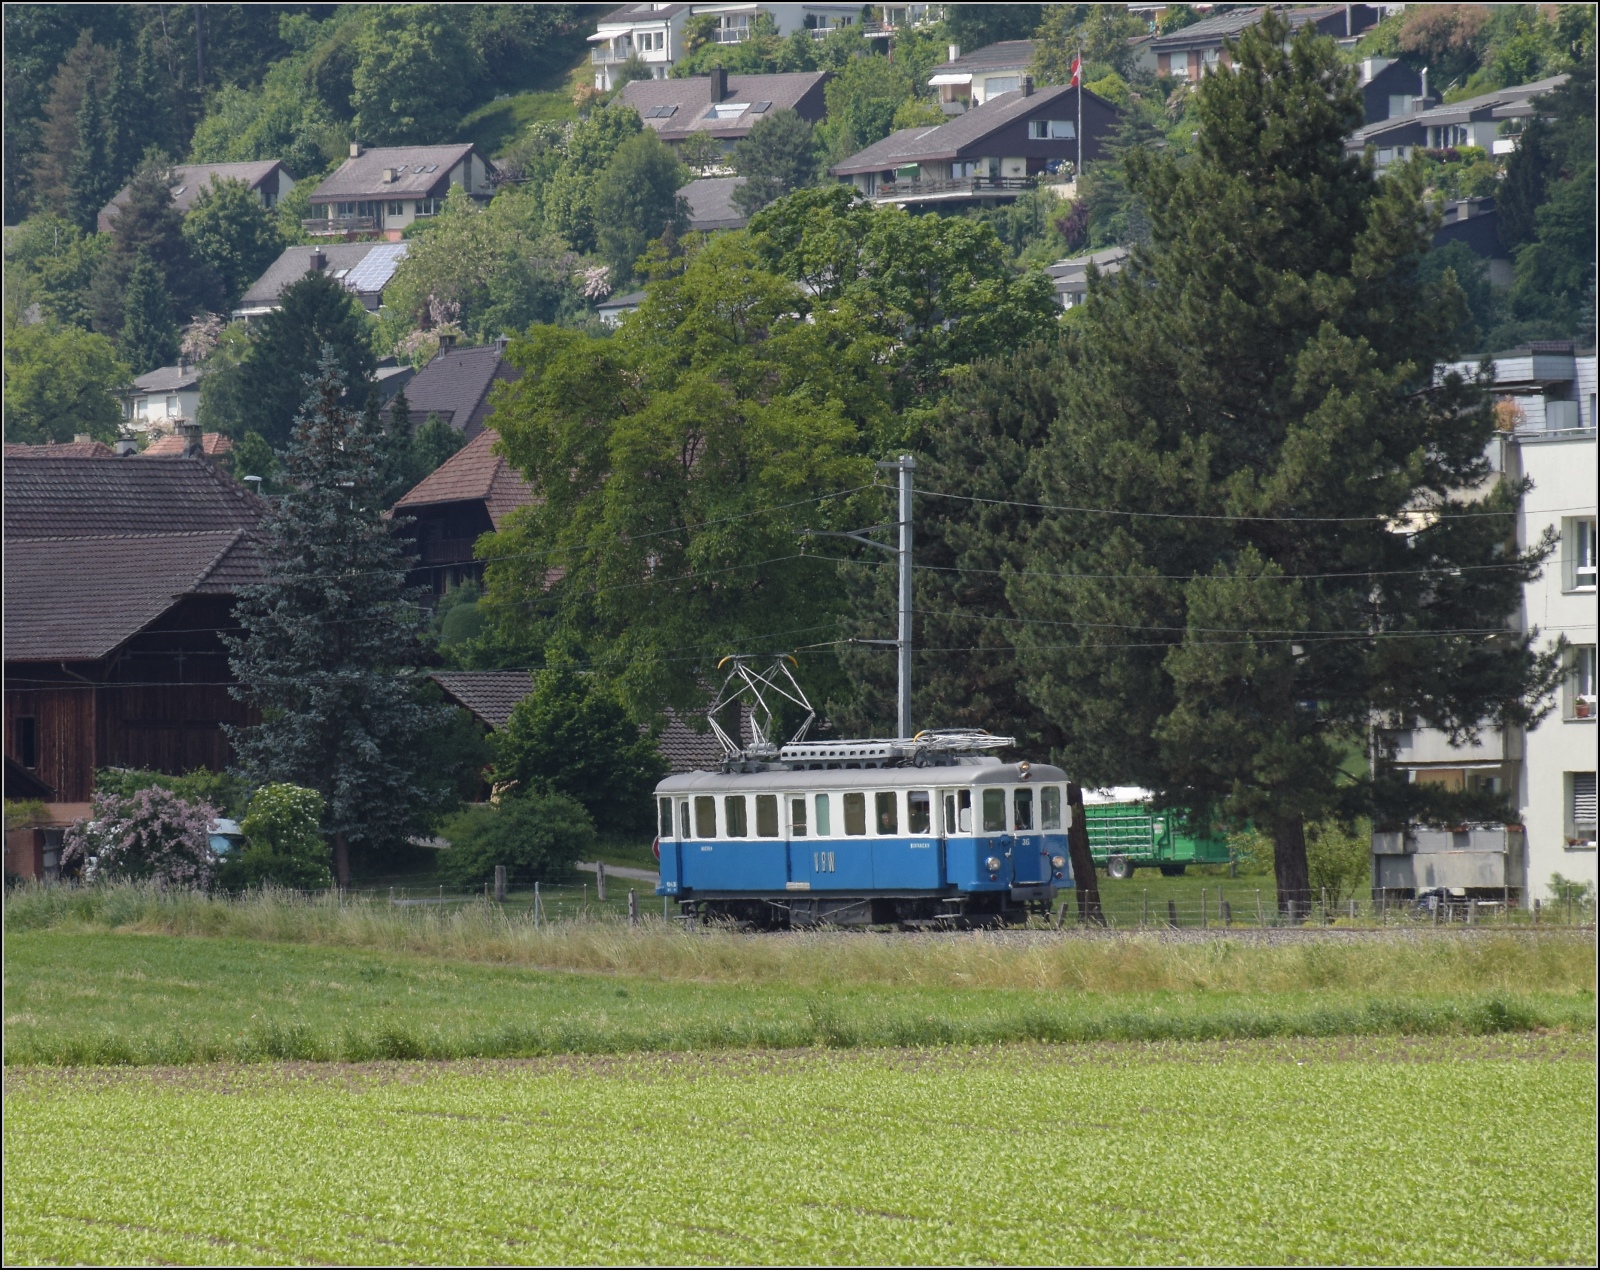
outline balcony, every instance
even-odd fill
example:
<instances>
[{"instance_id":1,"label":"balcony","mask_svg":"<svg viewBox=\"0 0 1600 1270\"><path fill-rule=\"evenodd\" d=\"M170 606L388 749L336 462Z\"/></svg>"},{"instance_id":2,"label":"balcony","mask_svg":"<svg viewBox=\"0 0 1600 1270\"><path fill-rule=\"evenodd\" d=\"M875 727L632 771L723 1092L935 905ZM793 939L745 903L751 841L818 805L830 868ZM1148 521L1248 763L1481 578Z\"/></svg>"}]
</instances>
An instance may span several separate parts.
<instances>
[{"instance_id":1,"label":"balcony","mask_svg":"<svg viewBox=\"0 0 1600 1270\"><path fill-rule=\"evenodd\" d=\"M475 538L438 538L419 543L419 563L426 566L473 563Z\"/></svg>"},{"instance_id":2,"label":"balcony","mask_svg":"<svg viewBox=\"0 0 1600 1270\"><path fill-rule=\"evenodd\" d=\"M340 235L354 233L374 233L380 228L378 218L373 216L336 216L334 217L315 217L302 220L302 228L306 233L314 235Z\"/></svg>"},{"instance_id":3,"label":"balcony","mask_svg":"<svg viewBox=\"0 0 1600 1270\"><path fill-rule=\"evenodd\" d=\"M594 48L591 52L591 63L598 65L624 64L633 54L634 50L630 48L623 51L616 50L609 46L602 45Z\"/></svg>"},{"instance_id":4,"label":"balcony","mask_svg":"<svg viewBox=\"0 0 1600 1270\"><path fill-rule=\"evenodd\" d=\"M1035 187L1036 179L1032 177L974 177L954 179L923 179L911 181L882 182L870 197L877 203L899 203L933 201L958 201L962 199L1017 195Z\"/></svg>"},{"instance_id":5,"label":"balcony","mask_svg":"<svg viewBox=\"0 0 1600 1270\"><path fill-rule=\"evenodd\" d=\"M1379 890L1414 891L1436 887L1487 890L1515 889L1520 886L1523 833L1519 827L1467 827L1455 829L1413 827L1403 832L1374 832L1373 837L1373 882Z\"/></svg>"},{"instance_id":6,"label":"balcony","mask_svg":"<svg viewBox=\"0 0 1600 1270\"><path fill-rule=\"evenodd\" d=\"M746 42L750 37L751 29L747 26L728 28L720 28L712 33L712 41L719 44L736 44Z\"/></svg>"}]
</instances>

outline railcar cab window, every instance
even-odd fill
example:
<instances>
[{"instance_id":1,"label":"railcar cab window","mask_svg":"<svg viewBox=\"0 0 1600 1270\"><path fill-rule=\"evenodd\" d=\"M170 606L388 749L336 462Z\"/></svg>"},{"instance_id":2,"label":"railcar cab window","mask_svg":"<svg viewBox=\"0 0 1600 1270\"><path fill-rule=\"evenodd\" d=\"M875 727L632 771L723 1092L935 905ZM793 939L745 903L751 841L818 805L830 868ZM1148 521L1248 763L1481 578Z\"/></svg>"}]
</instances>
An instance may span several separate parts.
<instances>
[{"instance_id":1,"label":"railcar cab window","mask_svg":"<svg viewBox=\"0 0 1600 1270\"><path fill-rule=\"evenodd\" d=\"M806 801L805 797L791 798L791 835L795 837L807 837L807 812Z\"/></svg>"},{"instance_id":2,"label":"railcar cab window","mask_svg":"<svg viewBox=\"0 0 1600 1270\"><path fill-rule=\"evenodd\" d=\"M983 832L988 833L1003 833L1007 830L1006 797L1004 789L991 788L983 791L982 807L983 819Z\"/></svg>"},{"instance_id":3,"label":"railcar cab window","mask_svg":"<svg viewBox=\"0 0 1600 1270\"><path fill-rule=\"evenodd\" d=\"M831 822L830 796L824 793L816 795L815 801L816 821L816 832L818 837L828 837L832 834Z\"/></svg>"},{"instance_id":4,"label":"railcar cab window","mask_svg":"<svg viewBox=\"0 0 1600 1270\"><path fill-rule=\"evenodd\" d=\"M672 803L669 798L659 799L659 835L663 840L673 837L673 822Z\"/></svg>"},{"instance_id":5,"label":"railcar cab window","mask_svg":"<svg viewBox=\"0 0 1600 1270\"><path fill-rule=\"evenodd\" d=\"M946 834L961 833L971 833L972 827L971 790L959 790L945 795L944 802L945 810L944 817Z\"/></svg>"},{"instance_id":6,"label":"railcar cab window","mask_svg":"<svg viewBox=\"0 0 1600 1270\"><path fill-rule=\"evenodd\" d=\"M678 824L680 837L686 839L691 836L690 817L690 805L688 801L684 800L678 803Z\"/></svg>"},{"instance_id":7,"label":"railcar cab window","mask_svg":"<svg viewBox=\"0 0 1600 1270\"><path fill-rule=\"evenodd\" d=\"M1043 830L1060 830L1061 823L1062 792L1059 786L1044 786L1040 792L1040 825Z\"/></svg>"},{"instance_id":8,"label":"railcar cab window","mask_svg":"<svg viewBox=\"0 0 1600 1270\"><path fill-rule=\"evenodd\" d=\"M711 796L699 796L694 799L696 837L707 839L716 837L716 821L715 798Z\"/></svg>"},{"instance_id":9,"label":"railcar cab window","mask_svg":"<svg viewBox=\"0 0 1600 1270\"><path fill-rule=\"evenodd\" d=\"M756 833L758 837L775 838L779 836L778 800L776 795L758 793L755 797L756 809Z\"/></svg>"},{"instance_id":10,"label":"railcar cab window","mask_svg":"<svg viewBox=\"0 0 1600 1270\"><path fill-rule=\"evenodd\" d=\"M727 837L740 838L748 836L746 800L745 795L726 795L724 799L725 827Z\"/></svg>"},{"instance_id":11,"label":"railcar cab window","mask_svg":"<svg viewBox=\"0 0 1600 1270\"><path fill-rule=\"evenodd\" d=\"M907 796L907 832L914 835L931 833L931 799L928 791L910 791Z\"/></svg>"},{"instance_id":12,"label":"railcar cab window","mask_svg":"<svg viewBox=\"0 0 1600 1270\"><path fill-rule=\"evenodd\" d=\"M865 794L861 792L852 792L843 794L844 831L847 836L864 836L866 832L866 813Z\"/></svg>"},{"instance_id":13,"label":"railcar cab window","mask_svg":"<svg viewBox=\"0 0 1600 1270\"><path fill-rule=\"evenodd\" d=\"M1014 790L1013 806L1014 810L1014 818L1013 829L1019 832L1033 830L1034 791L1030 788Z\"/></svg>"},{"instance_id":14,"label":"railcar cab window","mask_svg":"<svg viewBox=\"0 0 1600 1270\"><path fill-rule=\"evenodd\" d=\"M898 834L898 795L894 792L877 792L875 797L877 832L880 836L892 836Z\"/></svg>"}]
</instances>

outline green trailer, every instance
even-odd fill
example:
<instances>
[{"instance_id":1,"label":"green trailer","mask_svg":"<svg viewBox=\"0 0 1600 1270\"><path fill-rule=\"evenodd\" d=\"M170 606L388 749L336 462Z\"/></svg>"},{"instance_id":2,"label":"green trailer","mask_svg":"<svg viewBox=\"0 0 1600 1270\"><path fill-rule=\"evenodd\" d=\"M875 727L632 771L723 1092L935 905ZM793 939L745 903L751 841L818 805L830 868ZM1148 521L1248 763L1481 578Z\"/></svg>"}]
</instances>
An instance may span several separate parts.
<instances>
[{"instance_id":1,"label":"green trailer","mask_svg":"<svg viewBox=\"0 0 1600 1270\"><path fill-rule=\"evenodd\" d=\"M1158 867L1165 876L1180 875L1189 864L1227 864L1231 856L1226 836L1213 832L1197 832L1189 815L1177 810L1153 811L1149 790L1120 787L1097 791L1085 791L1085 819L1092 857L1096 866L1105 868L1111 878L1129 878L1137 867Z\"/></svg>"}]
</instances>

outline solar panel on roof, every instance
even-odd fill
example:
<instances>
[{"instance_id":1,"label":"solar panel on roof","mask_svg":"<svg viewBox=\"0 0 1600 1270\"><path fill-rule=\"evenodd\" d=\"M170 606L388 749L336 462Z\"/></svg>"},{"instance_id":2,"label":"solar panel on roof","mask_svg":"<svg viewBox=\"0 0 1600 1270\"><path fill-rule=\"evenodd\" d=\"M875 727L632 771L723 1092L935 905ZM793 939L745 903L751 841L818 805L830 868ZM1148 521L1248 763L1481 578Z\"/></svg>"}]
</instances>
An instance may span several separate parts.
<instances>
[{"instance_id":1,"label":"solar panel on roof","mask_svg":"<svg viewBox=\"0 0 1600 1270\"><path fill-rule=\"evenodd\" d=\"M380 244L373 247L358 264L352 267L343 281L347 289L360 293L379 293L387 284L407 252L407 243L393 244Z\"/></svg>"},{"instance_id":2,"label":"solar panel on roof","mask_svg":"<svg viewBox=\"0 0 1600 1270\"><path fill-rule=\"evenodd\" d=\"M751 107L751 113L761 114L771 109L772 103L769 101L756 101Z\"/></svg>"}]
</instances>

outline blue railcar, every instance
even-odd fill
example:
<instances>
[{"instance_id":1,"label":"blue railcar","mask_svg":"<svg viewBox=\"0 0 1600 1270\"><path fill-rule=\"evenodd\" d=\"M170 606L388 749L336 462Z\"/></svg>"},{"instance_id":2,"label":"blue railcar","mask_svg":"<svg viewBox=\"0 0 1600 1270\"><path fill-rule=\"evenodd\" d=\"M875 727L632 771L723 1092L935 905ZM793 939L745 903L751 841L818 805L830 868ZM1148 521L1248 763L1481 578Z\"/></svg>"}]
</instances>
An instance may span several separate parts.
<instances>
[{"instance_id":1,"label":"blue railcar","mask_svg":"<svg viewBox=\"0 0 1600 1270\"><path fill-rule=\"evenodd\" d=\"M1065 773L1055 766L1002 762L980 750L1008 740L973 734L930 734L899 741L792 742L753 761L743 749L718 771L671 775L656 787L661 870L658 894L676 898L688 918L727 919L770 929L821 924L967 927L1019 923L1031 912L1048 913L1060 891L1073 886L1066 835L1070 822Z\"/></svg>"}]
</instances>

